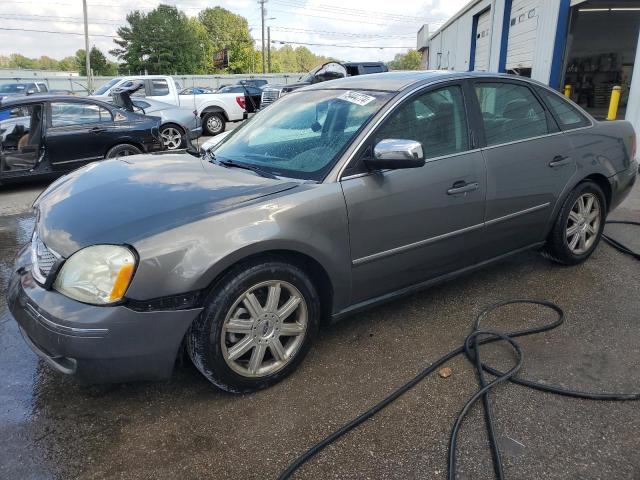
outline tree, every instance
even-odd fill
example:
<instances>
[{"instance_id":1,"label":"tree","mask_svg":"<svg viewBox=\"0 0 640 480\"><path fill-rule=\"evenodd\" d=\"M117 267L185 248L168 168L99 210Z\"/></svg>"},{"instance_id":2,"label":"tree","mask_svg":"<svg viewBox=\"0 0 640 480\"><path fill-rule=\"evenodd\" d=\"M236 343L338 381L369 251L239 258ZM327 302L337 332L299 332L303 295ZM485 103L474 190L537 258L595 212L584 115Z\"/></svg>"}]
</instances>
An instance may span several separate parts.
<instances>
[{"instance_id":1,"label":"tree","mask_svg":"<svg viewBox=\"0 0 640 480\"><path fill-rule=\"evenodd\" d=\"M228 73L243 73L252 71L256 65L253 42L246 18L231 12L221 7L203 9L200 13L198 18L208 34L208 40L214 54L226 48L228 53L229 62ZM211 57L210 67L213 72L213 58Z\"/></svg>"},{"instance_id":2,"label":"tree","mask_svg":"<svg viewBox=\"0 0 640 480\"><path fill-rule=\"evenodd\" d=\"M203 31L194 27L194 23L182 12L175 7L161 4L155 9L145 14L137 10L130 13L126 17L128 25L118 28L119 39L113 41L119 46L109 52L123 61L120 70L153 74L189 74L198 72L203 66L203 57L207 51L207 46L202 42L207 40L203 37Z\"/></svg>"},{"instance_id":3,"label":"tree","mask_svg":"<svg viewBox=\"0 0 640 480\"><path fill-rule=\"evenodd\" d=\"M333 59L326 57L313 54L308 48L301 46L294 49L291 45L285 45L278 49L271 47L272 69L273 72L306 72Z\"/></svg>"},{"instance_id":4,"label":"tree","mask_svg":"<svg viewBox=\"0 0 640 480\"><path fill-rule=\"evenodd\" d=\"M416 50L409 50L404 54L396 54L392 61L388 62L388 66L390 70L417 70L421 69L421 54Z\"/></svg>"},{"instance_id":5,"label":"tree","mask_svg":"<svg viewBox=\"0 0 640 480\"><path fill-rule=\"evenodd\" d=\"M117 66L115 63L108 61L106 57L97 47L93 46L90 52L90 64L93 74L97 76L111 76L117 74ZM82 76L86 76L86 54L84 49L79 49L76 53L75 60L76 68Z\"/></svg>"}]
</instances>

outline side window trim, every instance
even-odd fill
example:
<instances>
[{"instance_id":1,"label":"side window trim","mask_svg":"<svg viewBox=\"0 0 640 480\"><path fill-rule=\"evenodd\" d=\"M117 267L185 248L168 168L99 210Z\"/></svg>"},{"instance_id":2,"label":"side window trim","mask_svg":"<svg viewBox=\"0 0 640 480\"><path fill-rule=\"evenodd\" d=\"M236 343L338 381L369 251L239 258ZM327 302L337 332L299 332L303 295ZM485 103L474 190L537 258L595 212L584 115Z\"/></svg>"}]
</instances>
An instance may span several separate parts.
<instances>
[{"instance_id":1,"label":"side window trim","mask_svg":"<svg viewBox=\"0 0 640 480\"><path fill-rule=\"evenodd\" d=\"M503 145L529 141L547 136L554 135L563 132L559 124L547 105L543 100L536 87L532 84L528 82L515 79L508 79L497 77L483 79L477 79L473 78L466 80L471 84L472 96L472 101L475 105L479 132L480 130L482 139L481 148L494 148ZM549 132L545 134L516 140L489 145L486 139L486 132L480 103L476 93L476 86L482 84L508 84L517 85L528 89L533 96L539 103L544 112Z\"/></svg>"}]
</instances>

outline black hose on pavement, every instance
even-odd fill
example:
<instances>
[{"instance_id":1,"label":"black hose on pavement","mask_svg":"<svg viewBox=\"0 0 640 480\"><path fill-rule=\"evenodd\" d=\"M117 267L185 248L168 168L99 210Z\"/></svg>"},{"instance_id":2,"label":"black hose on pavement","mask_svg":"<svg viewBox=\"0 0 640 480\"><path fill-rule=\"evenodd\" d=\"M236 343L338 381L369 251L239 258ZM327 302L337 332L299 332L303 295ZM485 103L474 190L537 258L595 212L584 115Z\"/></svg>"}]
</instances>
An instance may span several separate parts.
<instances>
[{"instance_id":1,"label":"black hose on pavement","mask_svg":"<svg viewBox=\"0 0 640 480\"><path fill-rule=\"evenodd\" d=\"M550 331L560 326L564 322L565 314L559 306L549 301L524 299L514 299L493 304L483 310L475 319L471 333L466 337L463 345L445 354L419 373L412 379L394 391L381 401L311 447L287 467L277 479L282 480L288 479L306 462L323 449L389 405L448 361L457 356L464 353L467 359L475 368L478 378L479 388L466 403L456 418L450 434L448 453L448 480L455 480L457 476L456 461L457 439L460 427L470 408L481 398L483 404L485 421L496 479L504 480L503 467L495 433L495 429L489 396L489 391L498 385L507 381L537 390L575 398L610 401L640 401L640 393L603 393L578 391L539 383L516 376L523 363L522 347L513 339ZM541 326L508 333L480 329L480 324L490 313L504 306L515 304L530 304L542 306L553 311L558 317L552 322ZM482 362L479 346L499 341L510 345L515 355L515 364L509 371L502 372ZM640 254L607 235L603 234L603 240L621 252L640 260ZM608 221L607 224L623 224L640 226L640 222L620 221ZM485 372L495 377L492 381L487 381Z\"/></svg>"}]
</instances>

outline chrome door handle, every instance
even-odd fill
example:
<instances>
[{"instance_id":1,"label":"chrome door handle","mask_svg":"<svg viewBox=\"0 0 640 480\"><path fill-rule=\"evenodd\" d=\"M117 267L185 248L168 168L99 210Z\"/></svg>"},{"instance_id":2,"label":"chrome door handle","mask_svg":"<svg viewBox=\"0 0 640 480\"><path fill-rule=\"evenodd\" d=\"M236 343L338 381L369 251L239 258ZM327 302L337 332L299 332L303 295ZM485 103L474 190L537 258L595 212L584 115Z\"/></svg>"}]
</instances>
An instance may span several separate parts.
<instances>
[{"instance_id":1,"label":"chrome door handle","mask_svg":"<svg viewBox=\"0 0 640 480\"><path fill-rule=\"evenodd\" d=\"M106 131L106 128L96 127L94 127L89 130L92 133L101 133Z\"/></svg>"},{"instance_id":2,"label":"chrome door handle","mask_svg":"<svg viewBox=\"0 0 640 480\"><path fill-rule=\"evenodd\" d=\"M553 158L553 160L547 165L552 168L562 166L571 163L571 157L567 156L558 155Z\"/></svg>"},{"instance_id":3,"label":"chrome door handle","mask_svg":"<svg viewBox=\"0 0 640 480\"><path fill-rule=\"evenodd\" d=\"M458 194L465 193L479 189L479 183L475 182L468 183L461 181L454 183L454 184L447 192L448 195L453 195Z\"/></svg>"}]
</instances>

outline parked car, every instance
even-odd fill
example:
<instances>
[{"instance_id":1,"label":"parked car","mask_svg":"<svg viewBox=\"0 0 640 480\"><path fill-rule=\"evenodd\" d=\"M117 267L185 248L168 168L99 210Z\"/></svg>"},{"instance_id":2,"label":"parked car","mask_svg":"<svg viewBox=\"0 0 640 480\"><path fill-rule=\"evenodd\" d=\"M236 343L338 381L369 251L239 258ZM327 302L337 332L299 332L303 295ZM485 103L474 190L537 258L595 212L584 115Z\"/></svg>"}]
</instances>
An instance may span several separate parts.
<instances>
[{"instance_id":1,"label":"parked car","mask_svg":"<svg viewBox=\"0 0 640 480\"><path fill-rule=\"evenodd\" d=\"M196 139L202 135L202 129L199 118L194 111L184 107L179 107L150 99L131 97L144 86L144 82L134 82L131 86L112 89L112 103L130 112L138 112L146 115L160 118L161 124L159 128L160 134L164 147L168 150L174 150L187 147L191 139Z\"/></svg>"},{"instance_id":2,"label":"parked car","mask_svg":"<svg viewBox=\"0 0 640 480\"><path fill-rule=\"evenodd\" d=\"M211 88L207 87L190 87L184 89L180 91L179 95L195 95L206 94L215 93L215 90Z\"/></svg>"},{"instance_id":3,"label":"parked car","mask_svg":"<svg viewBox=\"0 0 640 480\"><path fill-rule=\"evenodd\" d=\"M144 98L142 99L133 99L133 103L135 110L148 116L153 116L161 118L161 124L159 128L161 138L165 148L168 150L173 150L186 147L190 141L199 138L202 134L202 127L200 119L193 111L185 107L178 107L149 99Z\"/></svg>"},{"instance_id":4,"label":"parked car","mask_svg":"<svg viewBox=\"0 0 640 480\"><path fill-rule=\"evenodd\" d=\"M135 93L134 97L142 97L196 110L205 131L209 135L217 135L225 130L227 122L238 122L247 118L246 106L244 95L235 94L205 93L197 95L189 94L183 95L179 94L183 89L171 76L151 75L147 76L132 76L115 78L95 91L92 97L106 101L110 99L114 89L126 88L143 81L144 88Z\"/></svg>"},{"instance_id":5,"label":"parked car","mask_svg":"<svg viewBox=\"0 0 640 480\"><path fill-rule=\"evenodd\" d=\"M162 150L159 132L160 119L124 111L111 104L86 98L67 96L41 96L33 95L10 100L0 105L0 184L21 179L64 174L87 163L97 160Z\"/></svg>"},{"instance_id":6,"label":"parked car","mask_svg":"<svg viewBox=\"0 0 640 480\"><path fill-rule=\"evenodd\" d=\"M284 95L305 86L330 80L352 76L386 72L388 71L388 67L382 62L349 62L343 63L334 61L330 61L315 68L306 75L300 78L298 82L285 85L280 85L264 86L261 98L261 106L265 107Z\"/></svg>"},{"instance_id":7,"label":"parked car","mask_svg":"<svg viewBox=\"0 0 640 480\"><path fill-rule=\"evenodd\" d=\"M335 320L480 267L525 249L542 248L551 259L567 265L585 261L598 245L607 215L626 197L637 178L636 135L627 121L598 122L560 94L538 83L515 76L445 72L395 72L346 78L305 87L288 95L224 137L199 161L185 154L129 157L126 161L110 160L77 170L51 186L35 202L37 219L32 241L19 252L8 289L8 305L30 347L56 370L91 381L114 381L168 377L183 344L196 367L214 385L237 393L269 386L293 371L304 358L323 320Z\"/></svg>"},{"instance_id":8,"label":"parked car","mask_svg":"<svg viewBox=\"0 0 640 480\"><path fill-rule=\"evenodd\" d=\"M20 83L8 83L0 85L0 102L13 98L23 96L38 94L72 95L72 92L65 90L54 90L50 91L45 82L22 82Z\"/></svg>"}]
</instances>

